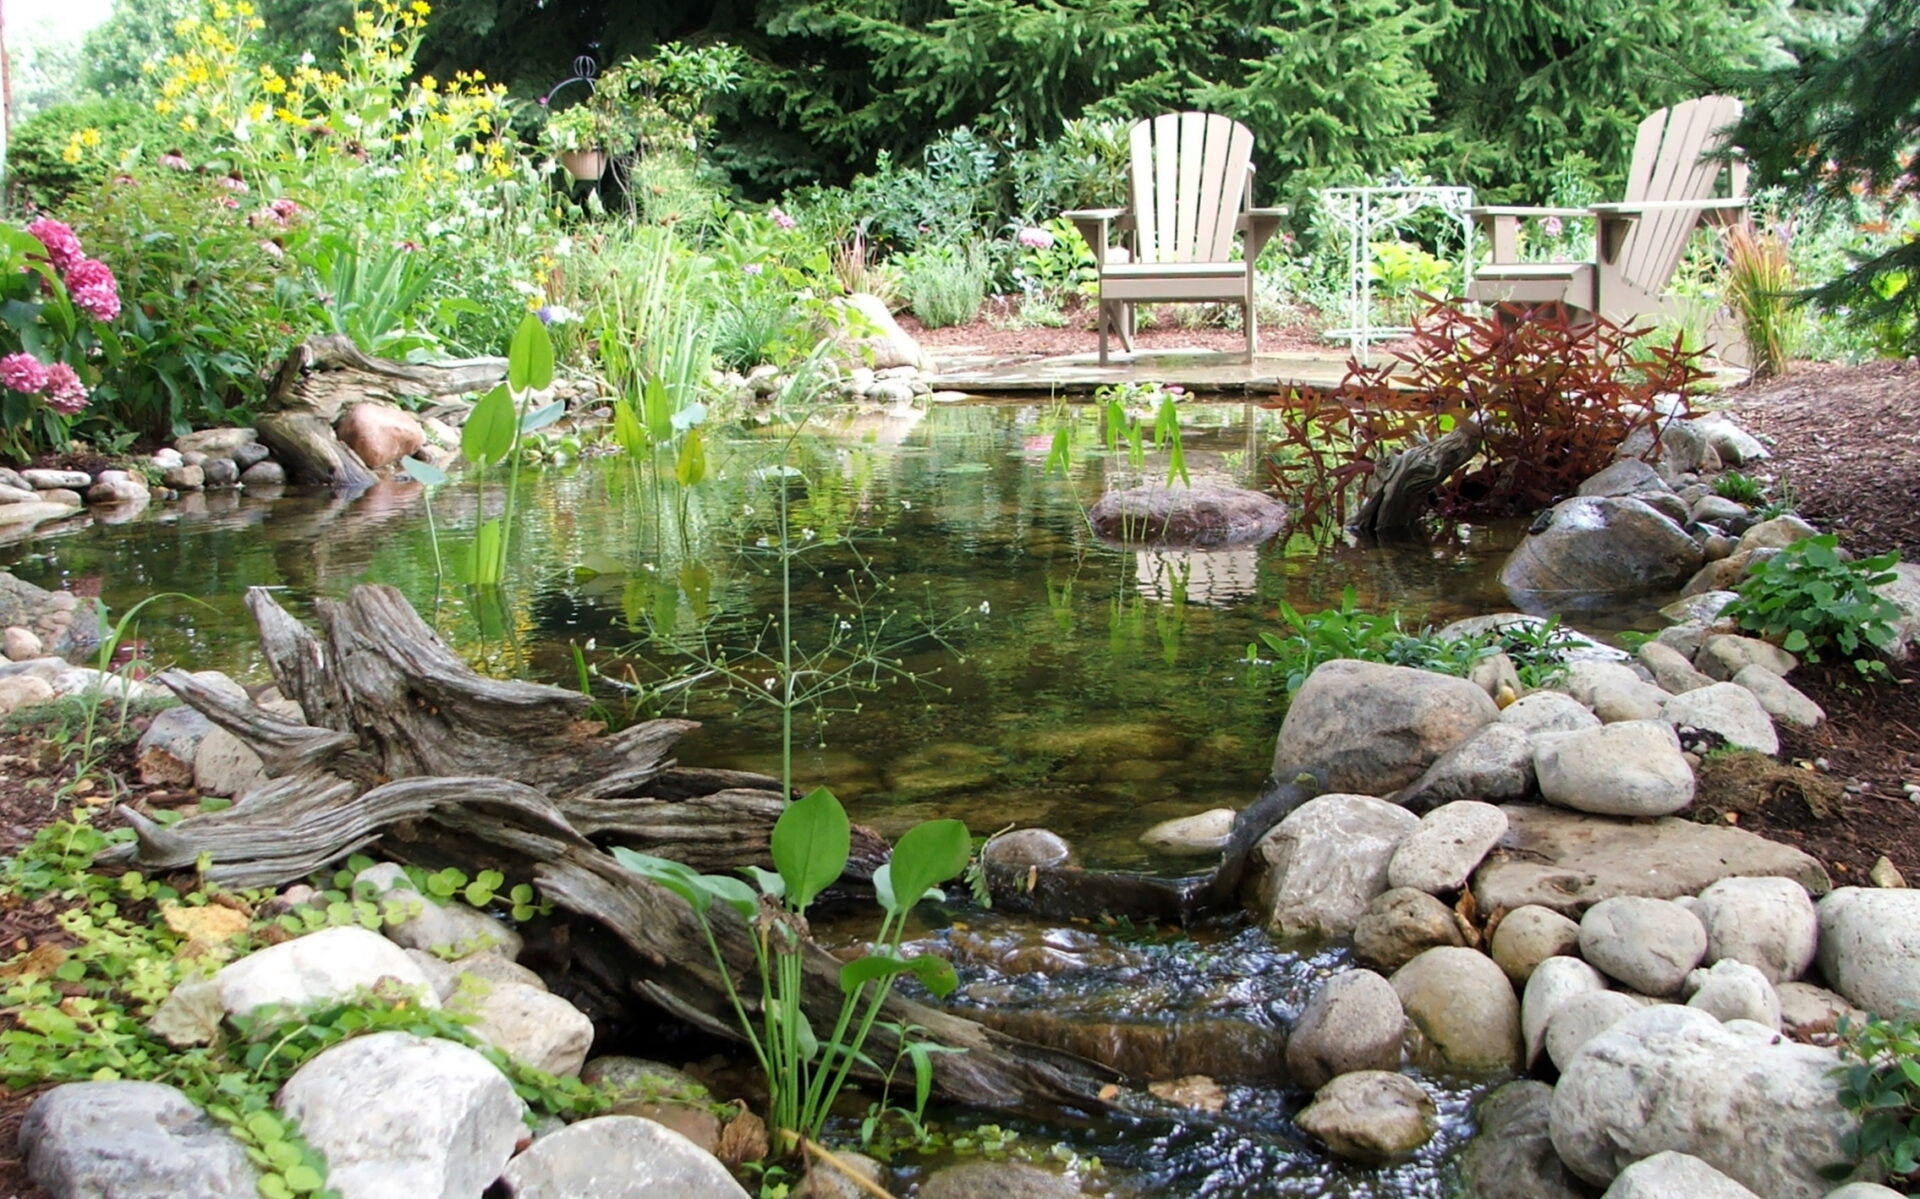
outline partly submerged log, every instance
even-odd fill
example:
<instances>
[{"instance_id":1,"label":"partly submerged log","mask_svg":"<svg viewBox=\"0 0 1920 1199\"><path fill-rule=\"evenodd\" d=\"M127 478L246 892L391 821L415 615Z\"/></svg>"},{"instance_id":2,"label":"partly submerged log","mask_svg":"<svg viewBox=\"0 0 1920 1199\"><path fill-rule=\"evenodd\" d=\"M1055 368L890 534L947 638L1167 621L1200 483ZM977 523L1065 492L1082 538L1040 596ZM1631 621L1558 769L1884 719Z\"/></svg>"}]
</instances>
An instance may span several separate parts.
<instances>
[{"instance_id":1,"label":"partly submerged log","mask_svg":"<svg viewBox=\"0 0 1920 1199\"><path fill-rule=\"evenodd\" d=\"M318 601L318 637L257 587L248 593L264 655L282 694L299 703L302 719L289 719L209 688L184 672L168 672L160 681L259 754L269 780L223 811L194 815L166 828L127 807L119 810L138 838L121 857L148 869L182 868L206 858L209 879L245 887L291 882L363 848L432 868L450 865L533 879L558 907L605 930L579 939L567 967L589 978L595 995L644 999L719 1035L738 1038L727 993L691 911L678 896L622 868L606 849L621 844L709 871L767 865L770 828L787 801L776 780L752 773L681 767L668 755L694 721L656 719L610 735L587 716L588 697L559 688L486 678L467 668L391 587L360 586L344 602ZM882 1020L922 1030L915 1035L969 1052L934 1056L937 1088L954 1101L1005 1108L1067 1106L1099 1111L1112 1074L1095 1063L1024 1042L895 995ZM804 946L804 1002L815 1027L831 1027L841 1001L838 960L810 942ZM736 989L753 997L753 927L721 904L709 915ZM876 834L857 828L849 876L865 880L886 859L887 846ZM867 1048L874 1061L892 1061L897 1034L881 1030Z\"/></svg>"},{"instance_id":2,"label":"partly submerged log","mask_svg":"<svg viewBox=\"0 0 1920 1199\"><path fill-rule=\"evenodd\" d=\"M1482 444L1482 428L1477 420L1467 419L1439 438L1418 444L1396 455L1376 468L1373 485L1364 503L1348 527L1356 532L1386 532L1411 528L1423 517L1431 492L1474 457Z\"/></svg>"}]
</instances>

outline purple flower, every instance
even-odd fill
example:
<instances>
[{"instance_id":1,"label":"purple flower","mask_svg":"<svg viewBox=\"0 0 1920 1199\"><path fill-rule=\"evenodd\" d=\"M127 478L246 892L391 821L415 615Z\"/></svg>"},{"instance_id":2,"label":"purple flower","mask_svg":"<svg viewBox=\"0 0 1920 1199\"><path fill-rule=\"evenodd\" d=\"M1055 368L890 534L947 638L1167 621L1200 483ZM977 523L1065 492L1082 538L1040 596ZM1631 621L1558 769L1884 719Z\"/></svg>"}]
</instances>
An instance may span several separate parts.
<instances>
[{"instance_id":1,"label":"purple flower","mask_svg":"<svg viewBox=\"0 0 1920 1199\"><path fill-rule=\"evenodd\" d=\"M22 394L33 395L43 390L49 383L49 371L36 357L24 352L15 352L0 359L0 384L11 390Z\"/></svg>"},{"instance_id":2,"label":"purple flower","mask_svg":"<svg viewBox=\"0 0 1920 1199\"><path fill-rule=\"evenodd\" d=\"M762 274L764 268L761 263L746 263L741 267L744 273L751 276L758 276Z\"/></svg>"},{"instance_id":3,"label":"purple flower","mask_svg":"<svg viewBox=\"0 0 1920 1199\"><path fill-rule=\"evenodd\" d=\"M89 392L72 367L63 362L55 362L45 369L48 380L45 401L49 408L69 416L77 414L87 406L89 399Z\"/></svg>"},{"instance_id":4,"label":"purple flower","mask_svg":"<svg viewBox=\"0 0 1920 1199\"><path fill-rule=\"evenodd\" d=\"M797 228L798 222L792 217L781 209L777 207L771 210L769 214L775 225L782 230L791 230Z\"/></svg>"},{"instance_id":5,"label":"purple flower","mask_svg":"<svg viewBox=\"0 0 1920 1199\"><path fill-rule=\"evenodd\" d=\"M47 251L49 261L63 274L75 263L84 260L85 256L76 235L68 224L49 218L40 218L27 225L27 231L41 242Z\"/></svg>"},{"instance_id":6,"label":"purple flower","mask_svg":"<svg viewBox=\"0 0 1920 1199\"><path fill-rule=\"evenodd\" d=\"M539 307L535 310L535 314L544 326L553 324L553 308L547 304Z\"/></svg>"},{"instance_id":7,"label":"purple flower","mask_svg":"<svg viewBox=\"0 0 1920 1199\"><path fill-rule=\"evenodd\" d=\"M1047 229L1036 227L1024 227L1017 233L1016 240L1019 245L1037 249L1047 249L1053 247L1055 243L1055 238Z\"/></svg>"},{"instance_id":8,"label":"purple flower","mask_svg":"<svg viewBox=\"0 0 1920 1199\"><path fill-rule=\"evenodd\" d=\"M116 280L109 266L96 260L84 259L72 266L65 276L65 281L74 304L96 320L109 321L118 316L122 308Z\"/></svg>"},{"instance_id":9,"label":"purple flower","mask_svg":"<svg viewBox=\"0 0 1920 1199\"><path fill-rule=\"evenodd\" d=\"M1558 238L1563 233L1563 224L1559 216L1549 215L1543 219L1541 223L1543 231L1550 237Z\"/></svg>"}]
</instances>

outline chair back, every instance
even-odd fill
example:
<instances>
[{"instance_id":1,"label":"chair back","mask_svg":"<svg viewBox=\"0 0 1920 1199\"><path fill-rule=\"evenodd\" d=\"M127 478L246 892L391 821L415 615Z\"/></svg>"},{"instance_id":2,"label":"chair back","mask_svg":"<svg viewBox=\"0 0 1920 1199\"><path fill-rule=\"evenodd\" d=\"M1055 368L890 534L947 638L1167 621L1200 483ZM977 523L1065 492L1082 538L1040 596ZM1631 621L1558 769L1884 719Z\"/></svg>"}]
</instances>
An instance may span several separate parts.
<instances>
[{"instance_id":1,"label":"chair back","mask_svg":"<svg viewBox=\"0 0 1920 1199\"><path fill-rule=\"evenodd\" d=\"M1711 198L1722 168L1728 166L1718 156L1726 145L1726 130L1740 118L1743 105L1734 97L1713 95L1697 98L1653 113L1639 125L1625 199L1629 203L1644 201L1700 200ZM1618 260L1623 277L1654 295L1664 290L1679 265L1687 239L1701 218L1699 210L1675 209L1644 213L1621 244ZM1744 170L1731 171L1735 198L1744 191Z\"/></svg>"},{"instance_id":2,"label":"chair back","mask_svg":"<svg viewBox=\"0 0 1920 1199\"><path fill-rule=\"evenodd\" d=\"M1134 261L1140 263L1229 262L1239 215L1247 205L1251 184L1253 136L1246 126L1218 114L1182 112L1141 120L1130 131L1130 172L1131 206L1136 219Z\"/></svg>"}]
</instances>

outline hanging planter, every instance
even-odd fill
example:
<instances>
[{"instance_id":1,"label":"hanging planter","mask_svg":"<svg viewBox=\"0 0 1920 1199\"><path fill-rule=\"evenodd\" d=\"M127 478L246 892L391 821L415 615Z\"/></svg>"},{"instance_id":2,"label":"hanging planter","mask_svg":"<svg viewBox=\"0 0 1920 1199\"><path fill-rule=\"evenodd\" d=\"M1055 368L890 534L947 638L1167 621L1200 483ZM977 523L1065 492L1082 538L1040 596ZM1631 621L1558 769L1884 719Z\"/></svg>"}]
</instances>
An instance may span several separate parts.
<instances>
[{"instance_id":1,"label":"hanging planter","mask_svg":"<svg viewBox=\"0 0 1920 1199\"><path fill-rule=\"evenodd\" d=\"M577 181L597 181L604 173L607 163L607 153L601 149L562 151L559 156L563 168Z\"/></svg>"}]
</instances>

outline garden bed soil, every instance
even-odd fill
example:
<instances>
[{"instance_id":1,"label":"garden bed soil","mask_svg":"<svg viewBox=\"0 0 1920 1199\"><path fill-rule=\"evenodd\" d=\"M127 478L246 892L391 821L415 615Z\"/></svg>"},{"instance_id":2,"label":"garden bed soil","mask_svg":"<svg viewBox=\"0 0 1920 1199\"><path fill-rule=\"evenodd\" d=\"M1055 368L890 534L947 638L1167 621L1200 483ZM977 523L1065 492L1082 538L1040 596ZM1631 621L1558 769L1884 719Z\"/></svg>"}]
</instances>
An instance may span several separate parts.
<instances>
[{"instance_id":1,"label":"garden bed soil","mask_svg":"<svg viewBox=\"0 0 1920 1199\"><path fill-rule=\"evenodd\" d=\"M1906 561L1920 560L1920 359L1898 359L1856 366L1803 363L1782 378L1735 389L1725 394L1734 419L1770 443L1775 457L1748 470L1784 481L1796 498L1798 511L1809 520L1840 535L1843 545L1859 554L1872 554L1898 548Z\"/></svg>"}]
</instances>

